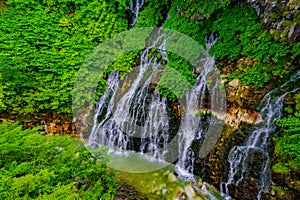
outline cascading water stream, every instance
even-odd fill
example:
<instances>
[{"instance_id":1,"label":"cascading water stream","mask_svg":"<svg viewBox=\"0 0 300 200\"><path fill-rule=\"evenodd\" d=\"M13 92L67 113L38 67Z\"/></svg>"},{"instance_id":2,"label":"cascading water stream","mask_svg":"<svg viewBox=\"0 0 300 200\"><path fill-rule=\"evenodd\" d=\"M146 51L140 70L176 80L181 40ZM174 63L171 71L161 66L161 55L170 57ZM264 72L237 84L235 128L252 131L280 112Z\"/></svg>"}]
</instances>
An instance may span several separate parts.
<instances>
[{"instance_id":1,"label":"cascading water stream","mask_svg":"<svg viewBox=\"0 0 300 200\"><path fill-rule=\"evenodd\" d=\"M194 166L194 153L191 148L192 142L196 139L194 138L200 139L202 136L201 117L197 113L195 109L203 107L203 101L205 93L207 86L207 78L208 74L212 72L214 68L214 58L207 57L200 61L204 62L204 66L200 74L197 78L195 82L194 86L191 91L188 91L185 96L186 105L186 109L182 117L182 122L180 128L178 132L179 136L178 145L178 152L181 156L176 164L175 169L181 179L189 181L194 181L195 179L193 174ZM210 48L218 41L212 34L206 38L207 42L206 47L206 52L209 53ZM217 84L217 82L214 83Z\"/></svg>"},{"instance_id":2,"label":"cascading water stream","mask_svg":"<svg viewBox=\"0 0 300 200\"><path fill-rule=\"evenodd\" d=\"M166 40L162 33L162 29L158 29L157 37L150 46L143 50L140 59L140 63L137 74L133 79L127 91L121 96L119 100L115 99L119 86L118 76L117 72L113 72L108 79L108 89L101 97L97 104L94 119L94 124L87 145L94 147L101 145L109 146L111 150L127 150L132 136L141 138L141 146L138 148L144 153L150 153L154 158L163 159L163 154L159 153L160 144L161 142L166 143L168 138L169 119L166 110L166 99L161 99L160 95L156 92L152 95L151 103L146 102L151 96L151 92L149 88L152 81L153 75L157 71L160 64L160 61L154 56L149 57L150 50L156 47L162 56L162 61L166 62L167 57L165 51ZM103 115L104 107L107 107L107 111L105 117L98 124L98 119ZM151 138L148 140L144 139L146 138Z\"/></svg>"},{"instance_id":3,"label":"cascading water stream","mask_svg":"<svg viewBox=\"0 0 300 200\"><path fill-rule=\"evenodd\" d=\"M135 77L128 76L130 80L121 86L117 72L113 72L108 79L108 89L101 97L97 104L93 121L94 122L91 133L86 145L96 149L99 146L109 146L110 153L117 154L123 153L127 154L125 150L139 150L141 154L151 159L160 160L165 161L170 154L168 143L170 139L169 126L170 128L170 118L166 98L162 98L158 93L158 89L152 87L153 79L156 79L161 63L167 63L168 59L166 53L166 45L168 38L164 33L161 27L149 36L152 42L142 51L139 65L131 75ZM175 168L180 178L187 181L196 181L193 174L194 166L194 153L191 147L193 141L205 135L201 117L197 113L197 108L202 108L204 99L207 89L207 79L214 69L214 58L201 57L200 63L202 63L201 72L194 84L194 88L186 93L185 100L186 106L184 114L181 115L182 121L178 133L179 137L178 146L178 153L180 156ZM137 0L130 3L130 9L134 16L133 23L129 26L133 27L137 22L140 10L143 6L145 0ZM217 40L212 35L207 38L206 53L214 45ZM198 190L204 191L209 195L209 199L213 199L213 196L204 185L203 188ZM218 81L212 81L213 88L218 87ZM153 48L160 54L159 58L153 54ZM153 41L152 35L155 36ZM139 142L136 141L139 137Z\"/></svg>"},{"instance_id":4,"label":"cascading water stream","mask_svg":"<svg viewBox=\"0 0 300 200\"><path fill-rule=\"evenodd\" d=\"M260 0L247 0L248 3L252 5L252 6L256 12L258 16L261 14L261 7L259 1Z\"/></svg>"},{"instance_id":5,"label":"cascading water stream","mask_svg":"<svg viewBox=\"0 0 300 200\"><path fill-rule=\"evenodd\" d=\"M166 100L165 98L161 100L160 96L155 90L151 101L145 123L144 130L142 134L142 138L140 152L146 152L152 156L150 157L161 160L164 160L164 155L168 152L167 145L169 134L169 117L168 119ZM163 141L163 147L160 146L160 141Z\"/></svg>"},{"instance_id":6,"label":"cascading water stream","mask_svg":"<svg viewBox=\"0 0 300 200\"><path fill-rule=\"evenodd\" d=\"M142 8L144 4L144 0L134 0L136 1L132 0L134 1L129 2L129 7L131 12L134 14L133 21L130 26L132 27L135 26L135 25L137 22L139 14L140 9Z\"/></svg>"},{"instance_id":7,"label":"cascading water stream","mask_svg":"<svg viewBox=\"0 0 300 200\"><path fill-rule=\"evenodd\" d=\"M261 110L260 114L264 120L264 123L255 127L253 132L251 133L244 146L237 146L233 147L229 153L228 159L229 167L229 171L228 178L227 182L221 184L221 192L227 200L231 199L229 192L228 185L233 184L237 185L244 179L244 175L248 172L247 163L250 158L250 154L254 152L261 154L264 159L262 162L257 199L260 200L262 192L268 192L269 190L271 180L270 173L270 159L268 149L269 136L274 132L276 127L275 123L275 119L281 118L282 116L283 101L286 95L293 93L300 89L300 87L288 91L278 96L276 93L279 93L281 89L287 90L288 86L292 83L297 81L300 77L300 71L290 78L290 80L284 84L279 88L274 89L265 96L261 104L264 106Z\"/></svg>"},{"instance_id":8,"label":"cascading water stream","mask_svg":"<svg viewBox=\"0 0 300 200\"><path fill-rule=\"evenodd\" d=\"M91 132L91 134L86 144L87 145L92 147L95 148L100 145L103 138L99 138L97 134L97 127L101 124L102 124L112 115L112 111L114 106L114 101L115 95L119 87L119 79L118 72L112 72L109 77L108 80L108 88L105 93L101 96L100 100L97 102L96 106L96 110L93 119L93 126ZM104 114L105 110L106 111L105 118L101 121L103 122L98 124L98 117Z\"/></svg>"},{"instance_id":9,"label":"cascading water stream","mask_svg":"<svg viewBox=\"0 0 300 200\"><path fill-rule=\"evenodd\" d=\"M162 99L155 88L154 94L151 96L149 88L153 77L154 72L160 64L157 58L153 56L149 58L149 51L156 46L161 55L163 61L167 61L167 56L165 51L166 39L161 33L161 29L159 29L157 38L152 45L145 49L141 54L139 70L127 91L119 98L117 105L115 97L119 87L118 73L113 71L108 80L108 89L101 97L97 104L94 118L94 124L87 145L94 147L101 145L109 146L111 150L127 150L131 135L140 137L141 140L139 149L141 153L145 153L149 154L154 158L163 160L165 155L168 151L167 144L169 137L169 117L167 113L167 108L166 99ZM201 117L198 116L195 109L202 107L206 89L206 83L207 76L211 73L214 68L214 58L203 58L201 61L204 65L200 75L197 78L193 89L186 94L186 111L182 118L182 124L178 132L180 138L178 141L178 152L181 156L176 166L179 175L182 179L189 180L194 179L193 173L194 163L194 153L190 147L195 138L200 139L203 134L203 129L201 126ZM207 42L206 48L207 54L211 47L217 40L212 35L206 38ZM146 75L148 71L151 71L150 75ZM102 120L98 124L99 116ZM105 116L103 117L105 110L107 107ZM151 99L149 104L146 100Z\"/></svg>"}]
</instances>

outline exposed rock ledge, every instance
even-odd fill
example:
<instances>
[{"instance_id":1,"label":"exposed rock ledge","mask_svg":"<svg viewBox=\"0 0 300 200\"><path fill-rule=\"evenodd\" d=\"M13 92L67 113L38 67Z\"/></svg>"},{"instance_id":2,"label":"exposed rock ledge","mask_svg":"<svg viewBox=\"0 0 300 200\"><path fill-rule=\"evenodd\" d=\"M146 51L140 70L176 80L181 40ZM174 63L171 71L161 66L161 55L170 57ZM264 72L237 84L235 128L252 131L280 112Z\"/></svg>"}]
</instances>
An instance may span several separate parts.
<instances>
[{"instance_id":1,"label":"exposed rock ledge","mask_svg":"<svg viewBox=\"0 0 300 200\"><path fill-rule=\"evenodd\" d=\"M251 110L244 109L240 107L230 107L227 111L224 122L235 130L239 128L241 124L241 123L254 124L258 124L263 122L263 120L261 116L258 112Z\"/></svg>"}]
</instances>

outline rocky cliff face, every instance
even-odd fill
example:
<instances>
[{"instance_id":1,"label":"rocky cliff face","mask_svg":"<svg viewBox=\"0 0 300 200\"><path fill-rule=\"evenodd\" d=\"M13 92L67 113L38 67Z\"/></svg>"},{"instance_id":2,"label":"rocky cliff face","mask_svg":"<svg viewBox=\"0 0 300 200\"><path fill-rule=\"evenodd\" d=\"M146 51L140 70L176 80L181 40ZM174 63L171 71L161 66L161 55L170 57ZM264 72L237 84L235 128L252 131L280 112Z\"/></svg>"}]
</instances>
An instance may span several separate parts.
<instances>
[{"instance_id":1,"label":"rocky cliff face","mask_svg":"<svg viewBox=\"0 0 300 200\"><path fill-rule=\"evenodd\" d=\"M4 120L11 122L9 123L19 122L25 129L34 127L38 126L42 126L44 130L40 130L40 134L49 134L66 135L70 135L74 137L79 137L79 133L75 126L75 122L71 120L69 116L65 115L57 114L50 111L46 111L48 112L41 113L37 113L29 114L25 116L20 116L13 112L1 113L0 123Z\"/></svg>"},{"instance_id":2,"label":"rocky cliff face","mask_svg":"<svg viewBox=\"0 0 300 200\"><path fill-rule=\"evenodd\" d=\"M266 91L272 89L267 86L260 90L254 90L248 86L244 86L237 78L226 83L228 106L227 114L225 120L226 127L214 150L203 160L196 160L198 165L205 168L204 179L218 187L222 181L226 181L228 172L228 168L227 157L230 150L233 146L242 144L247 136L247 130L251 125L263 122L256 109L260 101L266 92ZM247 0L246 2L250 3L256 11L264 25L265 29L269 30L276 40L280 42L300 42L300 0ZM299 189L295 188L295 181L300 174L292 174L291 177L284 177L284 175L272 172L272 176L273 186L281 186L287 189L283 192L272 189L267 193L263 195L262 199L297 199L299 196ZM256 172L260 170L254 167L259 166L259 162L263 159L253 155L255 158L251 164L252 168L250 169L253 176L246 177L239 187L230 186L230 190L233 198L240 199L256 199L257 187L256 178ZM284 103L287 106L295 103L287 96ZM271 140L270 149L271 153L276 142ZM222 70L222 74L230 73L230 70ZM226 61L222 61L221 65L226 66ZM276 162L276 158L272 157L272 162ZM233 65L228 62L227 66ZM247 60L242 61L247 62Z\"/></svg>"},{"instance_id":3,"label":"rocky cliff face","mask_svg":"<svg viewBox=\"0 0 300 200\"><path fill-rule=\"evenodd\" d=\"M247 2L251 3L254 8L260 17L265 26L265 27L269 29L271 34L275 35L278 40L292 42L300 42L300 1L298 0L247 0Z\"/></svg>"}]
</instances>

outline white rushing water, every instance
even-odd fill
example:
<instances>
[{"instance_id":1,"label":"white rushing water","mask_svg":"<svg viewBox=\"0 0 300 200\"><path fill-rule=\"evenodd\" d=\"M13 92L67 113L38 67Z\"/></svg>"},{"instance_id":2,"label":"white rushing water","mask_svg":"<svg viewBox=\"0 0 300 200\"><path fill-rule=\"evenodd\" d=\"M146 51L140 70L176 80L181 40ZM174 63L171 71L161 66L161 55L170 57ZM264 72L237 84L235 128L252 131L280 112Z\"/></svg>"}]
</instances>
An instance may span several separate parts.
<instances>
[{"instance_id":1,"label":"white rushing water","mask_svg":"<svg viewBox=\"0 0 300 200\"><path fill-rule=\"evenodd\" d=\"M275 119L281 118L282 116L283 101L286 95L295 92L300 89L300 88L290 89L288 87L299 79L300 79L300 71L290 78L290 80L288 81L279 88L273 90L266 94L261 104L263 107L260 112L261 115L264 121L265 122L261 125L256 126L246 141L245 145L241 146L236 146L231 149L228 156L229 170L228 178L227 182L221 184L221 191L223 195L227 200L231 199L228 187L231 184L239 185L239 184L244 178L245 174L247 174L248 170L247 162L249 161L251 153L255 152L259 154L264 158L262 161L257 199L260 200L262 193L269 191L271 181L270 170L270 159L268 150L268 146L270 134L274 133L276 127L275 123ZM286 90L283 94L277 95L282 90Z\"/></svg>"},{"instance_id":2,"label":"white rushing water","mask_svg":"<svg viewBox=\"0 0 300 200\"><path fill-rule=\"evenodd\" d=\"M85 144L94 148L101 146L108 146L111 153L118 157L114 161L118 160L132 150L138 150L141 156L151 160L160 161L167 160L166 155L169 155L172 150L168 143L170 139L170 117L168 111L167 99L160 96L156 87L154 79L157 79L157 74L160 74L160 66L168 62L166 51L166 45L168 37L164 35L162 28L159 28L151 37L150 45L146 46L140 56L140 64L129 75L123 82L119 80L118 72L111 73L108 79L108 89L100 98L96 106L92 130L90 136ZM178 151L179 159L174 169L182 180L196 182L193 174L194 168L195 153L191 147L192 143L196 139L200 140L205 133L205 129L203 119L198 113L199 109L204 107L203 102L208 88L207 84L213 85L210 88L218 88L218 81L212 81L208 84L207 79L215 68L215 62L214 58L202 57L200 61L202 65L198 76L192 89L187 92L184 98L185 102L185 108L181 115L181 124L178 131L179 138L178 143ZM137 0L129 4L134 17L131 27L135 25L138 19L139 12L145 2L142 0ZM207 38L206 51L207 53L217 40L212 35ZM214 199L214 196L204 186L198 190L207 193L210 199ZM212 98L216 97L214 91L210 91ZM153 48L160 54L157 58L157 53L153 53ZM126 155L130 157L130 152Z\"/></svg>"},{"instance_id":3,"label":"white rushing water","mask_svg":"<svg viewBox=\"0 0 300 200\"><path fill-rule=\"evenodd\" d=\"M132 0L134 1L129 2L129 7L131 12L133 13L134 17L133 16L133 21L130 26L132 27L135 26L135 25L137 22L139 15L140 10L143 6L144 4L144 0L134 0L136 1Z\"/></svg>"},{"instance_id":4,"label":"white rushing water","mask_svg":"<svg viewBox=\"0 0 300 200\"><path fill-rule=\"evenodd\" d=\"M138 149L142 154L146 154L154 159L165 160L165 155L174 149L167 149L170 135L169 130L170 118L167 111L167 100L159 95L156 88L152 93L149 89L154 75L157 71L161 61L167 62L167 56L165 51L166 39L158 28L158 36L149 47L145 48L141 54L139 67L135 77L131 81L127 90L117 100L116 98L119 88L119 80L117 72L112 72L108 80L108 89L101 97L96 106L96 111L93 119L94 123L90 136L86 144L95 148L101 145L108 146L111 151L128 150ZM205 134L202 119L197 113L199 109L203 107L203 101L207 87L207 78L214 69L214 58L202 58L203 67L195 82L194 87L185 94L185 103L186 107L181 117L181 124L178 133L179 137L178 144L178 152L179 158L175 168L181 179L188 181L194 180L193 169L194 171L194 158L195 154L191 148L192 142L196 139L200 139ZM160 62L155 56L149 56L149 53L153 47L157 46L162 58ZM207 38L206 52L208 52L211 47L217 41L212 35ZM135 147L130 146L134 138L140 138L140 147ZM217 87L218 82L216 81L211 83L213 88Z\"/></svg>"},{"instance_id":5,"label":"white rushing water","mask_svg":"<svg viewBox=\"0 0 300 200\"><path fill-rule=\"evenodd\" d=\"M181 179L189 181L194 181L194 177L193 173L194 167L194 153L191 147L192 143L195 139L195 138L199 139L203 136L201 125L201 118L196 111L203 107L203 101L207 87L207 78L208 74L212 72L215 66L214 56L213 58L208 57L201 61L205 64L200 74L197 78L193 87L192 90L188 91L185 96L186 105L186 109L182 117L182 122L180 128L178 132L179 136L178 145L178 153L180 157L175 167L175 169ZM213 35L206 38L207 42L206 47L206 52L209 53L210 48L218 41ZM219 84L216 81L215 84Z\"/></svg>"},{"instance_id":6,"label":"white rushing water","mask_svg":"<svg viewBox=\"0 0 300 200\"><path fill-rule=\"evenodd\" d=\"M159 94L155 90L151 101L147 115L144 128L142 135L142 138L140 150L142 153L146 152L151 155L154 159L164 160L164 155L168 152L167 145L168 140L169 136L169 118L167 112L166 98L161 99ZM162 147L160 145L160 141L164 141Z\"/></svg>"},{"instance_id":7,"label":"white rushing water","mask_svg":"<svg viewBox=\"0 0 300 200\"><path fill-rule=\"evenodd\" d=\"M259 17L260 13L261 15L261 6L259 2L259 0L247 0L248 3L251 4L251 5L254 9Z\"/></svg>"},{"instance_id":8,"label":"white rushing water","mask_svg":"<svg viewBox=\"0 0 300 200\"><path fill-rule=\"evenodd\" d=\"M108 146L112 150L128 150L131 137L141 138L141 145L139 148L141 152L151 154L154 158L163 159L165 149L164 148L161 154L160 143L166 143L168 139L169 118L166 111L167 107L166 103L166 99L162 99L156 91L152 95L149 87L152 82L153 74L156 72L161 61L166 61L165 47L166 41L161 32L162 29L158 29L157 37L152 44L143 50L140 59L137 75L130 80L129 86L125 93L117 100L115 99L119 86L119 81L117 72L113 72L108 79L108 89L101 97L97 104L94 119L94 124L87 145L95 147L102 145ZM149 52L154 48L158 48L160 53L162 56L162 60L160 61L154 56L149 56ZM104 118L99 123L98 121L103 113L105 107L107 107L107 111ZM146 101L151 99L150 104Z\"/></svg>"},{"instance_id":9,"label":"white rushing water","mask_svg":"<svg viewBox=\"0 0 300 200\"><path fill-rule=\"evenodd\" d=\"M90 136L89 137L87 143L86 141L86 145L95 148L101 145L103 145L106 143L104 142L105 136L103 135L99 135L98 136L97 131L101 125L109 119L112 114L113 109L114 105L114 99L117 91L119 87L119 79L118 72L112 72L109 77L108 80L108 88L105 93L101 96L100 100L97 102L96 106L96 110L93 119L93 125ZM105 118L99 123L98 122L98 117L105 114Z\"/></svg>"}]
</instances>

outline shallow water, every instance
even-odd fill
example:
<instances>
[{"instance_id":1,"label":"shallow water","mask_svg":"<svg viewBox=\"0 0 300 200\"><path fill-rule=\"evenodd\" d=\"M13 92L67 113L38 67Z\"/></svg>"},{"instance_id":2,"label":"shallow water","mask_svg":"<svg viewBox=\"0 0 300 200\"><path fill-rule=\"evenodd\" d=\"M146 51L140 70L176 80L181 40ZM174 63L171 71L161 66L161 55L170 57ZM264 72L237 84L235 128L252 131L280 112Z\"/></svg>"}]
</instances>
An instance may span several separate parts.
<instances>
[{"instance_id":1,"label":"shallow water","mask_svg":"<svg viewBox=\"0 0 300 200\"><path fill-rule=\"evenodd\" d=\"M127 152L127 155L120 154L114 155L109 164L110 167L117 170L117 179L131 186L141 194L145 197L151 200L156 200L157 199L161 200L165 199L168 200L181 199L185 197L184 199L193 199L197 200L206 199L217 199L215 200L223 199L220 195L218 190L212 186L204 182L199 179L194 183L190 182L185 182L177 178L177 177L174 173L174 165L162 161L152 160L148 159L145 155L141 155L140 153L132 152Z\"/></svg>"}]
</instances>

